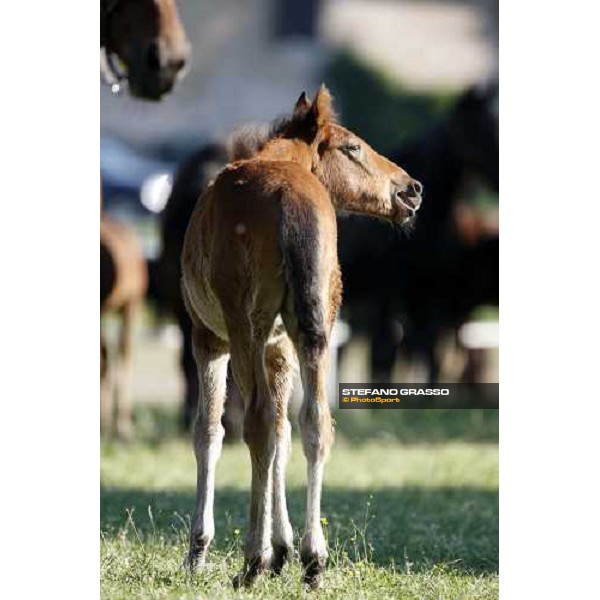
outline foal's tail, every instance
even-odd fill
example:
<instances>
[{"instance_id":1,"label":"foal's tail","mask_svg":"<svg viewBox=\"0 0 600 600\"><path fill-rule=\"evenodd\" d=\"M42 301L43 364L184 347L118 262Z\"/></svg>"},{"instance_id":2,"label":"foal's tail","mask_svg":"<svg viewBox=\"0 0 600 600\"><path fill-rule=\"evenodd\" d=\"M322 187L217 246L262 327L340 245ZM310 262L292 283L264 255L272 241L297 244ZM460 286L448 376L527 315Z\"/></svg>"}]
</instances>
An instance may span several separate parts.
<instances>
[{"instance_id":1,"label":"foal's tail","mask_svg":"<svg viewBox=\"0 0 600 600\"><path fill-rule=\"evenodd\" d=\"M320 269L320 261L321 243L318 218L314 206L308 203L291 202L282 204L282 215L280 231L280 241L284 262L286 282L292 301L294 313L297 321L301 345L319 352L326 346L326 310L323 299L323 278Z\"/></svg>"}]
</instances>

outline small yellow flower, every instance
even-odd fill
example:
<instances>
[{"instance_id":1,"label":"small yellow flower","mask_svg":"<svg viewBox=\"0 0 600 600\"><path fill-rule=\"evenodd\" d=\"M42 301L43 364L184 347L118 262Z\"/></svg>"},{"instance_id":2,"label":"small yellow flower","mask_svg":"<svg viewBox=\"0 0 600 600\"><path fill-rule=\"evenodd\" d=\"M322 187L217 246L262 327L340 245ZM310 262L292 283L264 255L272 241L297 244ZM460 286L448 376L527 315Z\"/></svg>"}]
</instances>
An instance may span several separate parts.
<instances>
[{"instance_id":1,"label":"small yellow flower","mask_svg":"<svg viewBox=\"0 0 600 600\"><path fill-rule=\"evenodd\" d=\"M328 521L326 517L322 517L321 520L322 525L326 526L328 525Z\"/></svg>"},{"instance_id":2,"label":"small yellow flower","mask_svg":"<svg viewBox=\"0 0 600 600\"><path fill-rule=\"evenodd\" d=\"M240 534L240 530L237 528L235 529L234 530L234 535L237 536Z\"/></svg>"}]
</instances>

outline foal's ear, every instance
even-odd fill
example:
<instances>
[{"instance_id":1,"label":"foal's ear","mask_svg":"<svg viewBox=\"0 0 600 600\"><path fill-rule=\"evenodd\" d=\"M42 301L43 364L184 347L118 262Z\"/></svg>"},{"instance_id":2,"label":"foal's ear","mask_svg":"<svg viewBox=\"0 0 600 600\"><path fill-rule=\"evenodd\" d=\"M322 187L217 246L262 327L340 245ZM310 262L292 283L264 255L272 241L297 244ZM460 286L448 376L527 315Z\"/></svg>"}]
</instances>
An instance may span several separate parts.
<instances>
[{"instance_id":1,"label":"foal's ear","mask_svg":"<svg viewBox=\"0 0 600 600\"><path fill-rule=\"evenodd\" d=\"M335 121L336 117L332 107L332 102L330 93L324 85L322 85L312 103L304 91L294 106L293 121L297 128L298 136L310 143L314 140L318 133L320 128L324 126L327 122Z\"/></svg>"},{"instance_id":2,"label":"foal's ear","mask_svg":"<svg viewBox=\"0 0 600 600\"><path fill-rule=\"evenodd\" d=\"M328 122L336 122L336 116L332 104L332 97L327 87L323 83L318 91L311 108L317 128L320 128Z\"/></svg>"},{"instance_id":3,"label":"foal's ear","mask_svg":"<svg viewBox=\"0 0 600 600\"><path fill-rule=\"evenodd\" d=\"M294 111L293 112L294 116L304 117L308 111L311 107L311 102L304 90L301 94L294 107Z\"/></svg>"}]
</instances>

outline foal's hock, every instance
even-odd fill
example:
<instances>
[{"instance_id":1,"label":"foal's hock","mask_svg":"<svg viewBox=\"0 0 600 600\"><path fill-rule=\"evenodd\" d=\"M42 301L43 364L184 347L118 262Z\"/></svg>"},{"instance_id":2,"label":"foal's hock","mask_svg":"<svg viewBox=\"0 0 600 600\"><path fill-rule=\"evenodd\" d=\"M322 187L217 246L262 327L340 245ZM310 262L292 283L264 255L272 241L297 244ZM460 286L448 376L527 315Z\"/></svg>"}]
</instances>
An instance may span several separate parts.
<instances>
[{"instance_id":1,"label":"foal's hock","mask_svg":"<svg viewBox=\"0 0 600 600\"><path fill-rule=\"evenodd\" d=\"M213 507L216 463L221 451L223 432L221 420L225 399L228 360L245 404L244 438L249 447L252 465L250 526L246 541L244 567L233 583L249 583L264 569L279 573L293 553L292 529L287 512L285 489L285 470L290 448L291 428L286 414L295 364L299 363L304 396L299 419L308 477L306 525L300 552L306 583L317 586L328 555L320 520L320 504L324 465L334 436L326 393L326 372L330 334L341 300L341 279L337 256L335 211L339 209L403 223L413 218L421 202L422 186L398 166L375 152L367 143L337 123L328 91L323 85L312 102L302 93L290 117L277 123L264 137L251 136L252 147L241 138L233 145L245 159L232 161L199 199L187 230L182 256L182 294L194 326L193 343L201 389L195 432L197 467L197 497L187 563L192 570L203 563L214 534Z\"/></svg>"}]
</instances>

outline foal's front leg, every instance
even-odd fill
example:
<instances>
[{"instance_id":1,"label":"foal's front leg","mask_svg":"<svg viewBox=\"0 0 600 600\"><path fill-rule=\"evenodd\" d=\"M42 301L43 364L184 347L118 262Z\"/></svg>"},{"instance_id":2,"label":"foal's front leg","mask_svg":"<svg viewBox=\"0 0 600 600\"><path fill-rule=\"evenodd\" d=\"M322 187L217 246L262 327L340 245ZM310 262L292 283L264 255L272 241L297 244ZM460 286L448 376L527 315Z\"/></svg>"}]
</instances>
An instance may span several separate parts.
<instances>
[{"instance_id":1,"label":"foal's front leg","mask_svg":"<svg viewBox=\"0 0 600 600\"><path fill-rule=\"evenodd\" d=\"M226 393L226 379L229 356L227 345L205 328L194 327L192 337L194 354L197 365L200 385L200 395L194 431L194 446L197 463L197 493L195 510L192 522L189 552L186 559L186 565L192 571L204 563L209 545L214 537L215 530L213 513L216 464L221 453L224 431L221 422Z\"/></svg>"}]
</instances>

